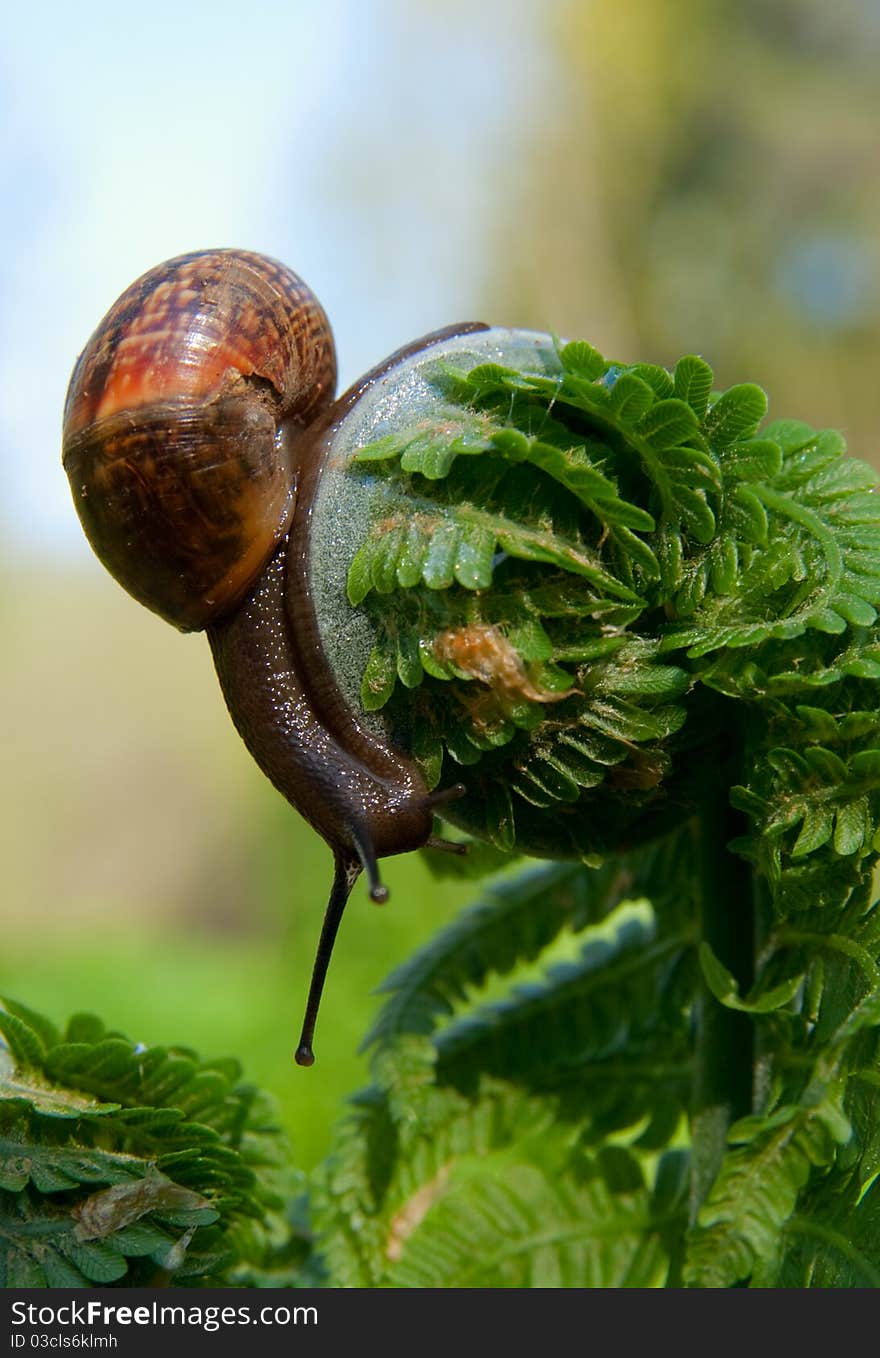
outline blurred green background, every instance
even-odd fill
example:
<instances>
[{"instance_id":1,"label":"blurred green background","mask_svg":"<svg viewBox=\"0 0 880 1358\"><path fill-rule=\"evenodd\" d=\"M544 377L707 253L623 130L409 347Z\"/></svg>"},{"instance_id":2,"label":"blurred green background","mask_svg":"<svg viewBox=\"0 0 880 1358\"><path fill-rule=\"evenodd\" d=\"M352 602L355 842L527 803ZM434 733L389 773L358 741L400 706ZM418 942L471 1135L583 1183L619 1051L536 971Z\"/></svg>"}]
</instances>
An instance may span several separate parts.
<instances>
[{"instance_id":1,"label":"blurred green background","mask_svg":"<svg viewBox=\"0 0 880 1358\"><path fill-rule=\"evenodd\" d=\"M5 662L0 673L3 763L0 845L3 920L0 990L59 1019L86 1008L143 1043L183 1042L208 1055L233 1054L278 1097L301 1165L322 1157L344 1096L367 1077L357 1046L375 1009L379 981L474 894L470 887L435 883L418 858L387 864L392 902L378 909L355 891L332 966L311 1072L291 1064L329 877L329 853L251 765L226 716L203 637L182 637L130 601L87 553L58 460L63 390L76 354L114 297L140 272L172 254L204 246L240 245L277 255L309 279L334 320L344 383L417 334L469 316L585 337L611 357L669 362L687 350L704 354L723 385L753 379L770 392L771 412L842 427L855 454L876 461L880 429L880 3L876 0L634 0L610 6L587 0L393 0L226 4L180 6L157 0L146 20L101 3L8 8L0 23L0 191L6 208L0 223L0 453L3 475L0 605Z\"/></svg>"}]
</instances>

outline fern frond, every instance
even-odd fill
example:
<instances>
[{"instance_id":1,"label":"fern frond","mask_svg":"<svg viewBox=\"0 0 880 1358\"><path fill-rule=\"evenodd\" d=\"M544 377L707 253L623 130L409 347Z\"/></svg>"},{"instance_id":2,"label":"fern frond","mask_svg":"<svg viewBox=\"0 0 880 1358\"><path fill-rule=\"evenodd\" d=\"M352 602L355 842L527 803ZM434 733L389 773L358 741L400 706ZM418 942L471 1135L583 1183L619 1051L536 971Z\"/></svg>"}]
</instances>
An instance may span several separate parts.
<instances>
[{"instance_id":1,"label":"fern frond","mask_svg":"<svg viewBox=\"0 0 880 1358\"><path fill-rule=\"evenodd\" d=\"M880 938L869 886L880 850L880 629L880 478L846 454L842 436L784 419L765 424L766 395L751 383L716 393L709 365L690 354L671 371L653 365L612 363L578 341L517 370L462 349L459 369L427 370L424 411L435 393L439 416L366 447L346 475L352 495L370 500L348 584L371 641L362 695L390 732L413 731L413 749L431 785L462 781L468 794L449 810L458 827L504 852L608 862L594 878L582 959L548 967L548 949L566 922L550 874L545 898L486 902L391 978L392 994L372 1034L380 1063L402 1061L397 1042L408 1033L430 1034L430 1068L379 1081L361 1108L377 1131L362 1213L386 1223L400 1210L410 1253L400 1278L457 1272L458 1172L480 1202L466 1229L492 1249L492 1215L525 1238L529 1225L467 1147L446 1139L451 1126L485 1127L498 1113L487 1075L551 1115L560 1132L607 1153L610 1138L667 1162L682 1131L690 1081L695 1081L693 1208L708 1193L688 1244L686 1276L696 1286L771 1285L790 1268L825 1268L797 1235L807 1219L826 1232L842 1279L847 1248L866 1279L875 1265L861 1227L847 1238L844 1217L864 1201L868 1223L880 1154L876 1069L880 1054ZM667 843L692 859L645 857L637 891L619 893L610 876L612 861L633 868L639 845ZM737 1068L710 1134L700 1099L714 1081L713 1042ZM478 1156L505 1154L540 1198L542 1166L513 1140L480 1141ZM723 1123L744 1109L750 1043L757 1049L754 1118L737 1122L725 1153ZM758 922L758 955L738 943L739 913ZM642 895L645 918L627 934L623 901ZM681 1242L665 1238L666 1258L679 1256ZM697 929L703 979L696 985Z\"/></svg>"},{"instance_id":2,"label":"fern frond","mask_svg":"<svg viewBox=\"0 0 880 1358\"><path fill-rule=\"evenodd\" d=\"M723 647L753 647L770 640L791 641L809 629L834 635L846 632L847 625L871 626L880 600L880 556L865 548L865 528L872 544L877 516L878 475L864 463L842 456L845 444L836 431L815 431L787 420L766 426L760 439L733 446L722 461L725 500L720 513L720 537L708 556L695 558L685 569L676 602L678 612L687 615L687 621L671 626L663 640L665 650L685 646L695 659Z\"/></svg>"},{"instance_id":3,"label":"fern frond","mask_svg":"<svg viewBox=\"0 0 880 1358\"><path fill-rule=\"evenodd\" d=\"M229 1268L255 1267L280 1227L279 1211L292 1178L286 1146L272 1109L253 1087L242 1084L237 1062L202 1062L187 1049L142 1048L112 1033L91 1016L76 1016L64 1033L17 1003L0 1003L0 1286L140 1285L164 1274L182 1283L230 1278Z\"/></svg>"},{"instance_id":4,"label":"fern frond","mask_svg":"<svg viewBox=\"0 0 880 1358\"><path fill-rule=\"evenodd\" d=\"M565 926L579 930L611 908L607 901L618 870L607 866L589 875L577 864L556 864L533 869L510 882L497 883L483 900L464 913L391 974L379 990L390 995L362 1044L386 1043L405 1033L431 1033L439 1019L451 1014L456 1003L472 989L482 985L490 974L505 974L520 962L533 960Z\"/></svg>"},{"instance_id":5,"label":"fern frond","mask_svg":"<svg viewBox=\"0 0 880 1358\"><path fill-rule=\"evenodd\" d=\"M798 1210L786 1223L780 1247L772 1258L758 1263L752 1285L763 1287L811 1288L880 1288L880 1193L876 1184L860 1197L852 1176L832 1174L801 1198Z\"/></svg>"},{"instance_id":6,"label":"fern frond","mask_svg":"<svg viewBox=\"0 0 880 1358\"><path fill-rule=\"evenodd\" d=\"M782 914L813 910L820 902L831 917L870 870L877 853L877 836L880 825L880 753L876 715L859 702L859 688L851 684L847 692L835 695L817 718L815 706L805 703L792 708L776 705L771 722L753 722L753 744L744 767L749 782L732 787L730 800L750 818L750 832L736 847L756 863L769 886L775 909Z\"/></svg>"},{"instance_id":7,"label":"fern frond","mask_svg":"<svg viewBox=\"0 0 880 1358\"><path fill-rule=\"evenodd\" d=\"M669 1269L665 1235L683 1216L682 1194L652 1193L639 1152L621 1149L587 1157L577 1146L574 1128L556 1120L553 1099L529 1097L498 1082L486 1082L474 1101L435 1086L432 1078L430 1049L420 1040L409 1039L386 1051L377 1069L381 1082L358 1101L339 1151L321 1177L315 1209L321 1248L335 1278L350 1286L497 1286L661 1286ZM377 1174L376 1155L380 1140L394 1147Z\"/></svg>"},{"instance_id":8,"label":"fern frond","mask_svg":"<svg viewBox=\"0 0 880 1358\"><path fill-rule=\"evenodd\" d=\"M719 1175L700 1212L687 1247L684 1275L687 1284L702 1287L729 1287L749 1277L759 1259L765 1265L777 1256L782 1229L793 1213L799 1195L814 1168L822 1169L832 1161L835 1143L847 1140L849 1126L832 1095L813 1107L782 1107L766 1118L747 1118L732 1128L729 1137L736 1148L727 1154Z\"/></svg>"},{"instance_id":9,"label":"fern frond","mask_svg":"<svg viewBox=\"0 0 880 1358\"><path fill-rule=\"evenodd\" d=\"M449 589L454 583L472 591L490 587L494 560L499 551L516 560L554 566L586 581L600 597L637 603L634 591L604 568L592 548L550 525L520 521L475 503L459 503L452 507L409 495L399 523L384 521L381 532L367 539L353 560L349 573L349 600L359 605L373 589L380 594L421 583L433 590Z\"/></svg>"},{"instance_id":10,"label":"fern frond","mask_svg":"<svg viewBox=\"0 0 880 1358\"><path fill-rule=\"evenodd\" d=\"M580 1064L618 1057L626 1051L638 1053L641 1045L663 1021L665 995L688 942L677 936L655 939L653 923L625 912L623 918L612 917L613 933L603 928L601 939L586 945L578 962L556 965L542 983L517 988L509 998L467 1014L437 1036L438 1079L471 1089L482 1071L515 1079L546 1079L548 1069L558 1062L570 1070ZM676 1049L670 1041L669 1056Z\"/></svg>"},{"instance_id":11,"label":"fern frond","mask_svg":"<svg viewBox=\"0 0 880 1358\"><path fill-rule=\"evenodd\" d=\"M709 750L725 721L706 691L756 702L880 674L880 648L873 630L880 593L880 500L876 473L845 454L841 436L786 420L763 426L767 397L751 383L713 394L711 368L695 355L682 358L673 373L649 364L612 364L581 341L558 348L558 367L525 372L495 363L433 373L438 411L355 452L351 477L365 476L379 508L349 570L349 597L368 611L376 637L360 695L369 710L387 709L389 724L414 729L425 774L463 779L471 796L454 811L462 826L502 847L557 854L604 852L629 821L630 841L695 808L686 763L703 740ZM519 667L519 685L504 677L502 661L466 673L438 652L437 637L494 628ZM584 749L584 735L609 737L618 752L605 762ZM857 810L841 811L838 844L858 838ZM548 647L539 659L524 639L541 634ZM665 712L658 695L669 684Z\"/></svg>"},{"instance_id":12,"label":"fern frond","mask_svg":"<svg viewBox=\"0 0 880 1358\"><path fill-rule=\"evenodd\" d=\"M386 1286L455 1288L659 1287L666 1279L669 1264L660 1234L651 1219L649 1195L643 1186L628 1193L613 1193L598 1174L586 1182L578 1174L563 1175L503 1152L488 1156L460 1157L443 1178L425 1187L423 1199L413 1198L401 1206L393 1221L387 1249L392 1255Z\"/></svg>"},{"instance_id":13,"label":"fern frond","mask_svg":"<svg viewBox=\"0 0 880 1358\"><path fill-rule=\"evenodd\" d=\"M676 869L688 852L678 836L666 842L605 861L601 866L588 869L579 864L561 863L529 869L510 881L497 882L480 902L466 911L388 977L380 991L390 995L362 1045L384 1045L405 1034L428 1034L465 998L487 982L490 977L507 975L519 965L534 961L565 928L576 933L607 918L623 901L639 899L651 892L654 905L670 922L687 912L687 903L679 898Z\"/></svg>"}]
</instances>

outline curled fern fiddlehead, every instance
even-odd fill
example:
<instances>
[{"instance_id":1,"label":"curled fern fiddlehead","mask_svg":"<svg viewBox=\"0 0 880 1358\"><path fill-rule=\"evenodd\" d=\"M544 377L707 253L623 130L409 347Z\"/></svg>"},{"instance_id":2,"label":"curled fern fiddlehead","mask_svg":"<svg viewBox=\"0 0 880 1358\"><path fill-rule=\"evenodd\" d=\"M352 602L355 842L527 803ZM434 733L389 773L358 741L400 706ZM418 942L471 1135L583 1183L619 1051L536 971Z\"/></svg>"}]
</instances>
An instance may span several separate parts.
<instances>
[{"instance_id":1,"label":"curled fern fiddlehead","mask_svg":"<svg viewBox=\"0 0 880 1358\"><path fill-rule=\"evenodd\" d=\"M842 436L788 419L766 423L765 393L749 383L716 393L708 364L688 355L673 368L609 363L587 344L570 343L533 371L488 364L435 369L436 416L384 434L359 452L349 475L368 487L376 513L348 561L348 599L370 617L374 644L362 673L362 705L408 733L430 781L463 781L469 797L448 811L462 827L503 851L590 862L590 868L554 866L500 888L397 971L372 1034L377 1076L324 1183L326 1246L344 1273L424 1286L426 1259L446 1259L453 1285L529 1285L540 1256L553 1286L591 1285L592 1211L583 1205L579 1264L562 1245L548 1252L528 1236L547 1186L503 1185L506 1165L536 1162L536 1139L504 1119L493 1099L541 1099L564 1146L556 1173L611 1188L605 1218L620 1222L622 1253L606 1260L603 1286L617 1286L665 1240L661 1285L877 1286L880 1262L876 1243L880 993L880 936L870 883L880 844L880 631L880 499L876 472L846 454ZM583 954L534 978L534 968L565 930L586 930ZM366 1210L377 1238L368 1266L341 1223ZM473 1282L470 1251L455 1251L466 1216L490 1266ZM438 1125L459 1127L459 1150L426 1170ZM481 1110L498 1139L490 1148L460 1129ZM450 1216L459 1167L478 1204ZM608 1138L630 1158L606 1179ZM530 976L499 998L498 975ZM505 1247L514 1217L523 1225L520 1247Z\"/></svg>"}]
</instances>

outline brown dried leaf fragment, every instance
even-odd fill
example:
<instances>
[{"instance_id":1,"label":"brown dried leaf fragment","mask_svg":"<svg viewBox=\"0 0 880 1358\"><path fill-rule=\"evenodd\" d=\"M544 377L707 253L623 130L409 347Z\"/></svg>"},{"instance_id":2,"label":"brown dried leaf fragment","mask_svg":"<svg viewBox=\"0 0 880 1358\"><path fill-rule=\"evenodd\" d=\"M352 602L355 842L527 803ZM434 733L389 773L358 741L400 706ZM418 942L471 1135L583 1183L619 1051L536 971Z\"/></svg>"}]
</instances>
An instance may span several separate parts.
<instances>
[{"instance_id":1,"label":"brown dried leaf fragment","mask_svg":"<svg viewBox=\"0 0 880 1358\"><path fill-rule=\"evenodd\" d=\"M385 1253L390 1262L398 1262L403 1254L406 1241L424 1218L431 1206L441 1197L450 1176L452 1165L448 1163L441 1166L434 1178L419 1188L404 1204L391 1221L388 1234Z\"/></svg>"},{"instance_id":2,"label":"brown dried leaf fragment","mask_svg":"<svg viewBox=\"0 0 880 1358\"><path fill-rule=\"evenodd\" d=\"M180 1186L152 1166L145 1177L133 1182L118 1184L93 1193L74 1209L72 1214L76 1219L75 1236L82 1241L102 1239L153 1211L170 1213L212 1208L210 1202L195 1191Z\"/></svg>"},{"instance_id":3,"label":"brown dried leaf fragment","mask_svg":"<svg viewBox=\"0 0 880 1358\"><path fill-rule=\"evenodd\" d=\"M549 690L536 684L530 679L526 667L519 654L496 625L472 624L464 627L449 629L437 635L433 645L434 654L441 663L452 665L460 672L487 685L496 694L503 704L511 705L525 699L533 702L548 703L562 701L578 691L573 688L562 691Z\"/></svg>"}]
</instances>

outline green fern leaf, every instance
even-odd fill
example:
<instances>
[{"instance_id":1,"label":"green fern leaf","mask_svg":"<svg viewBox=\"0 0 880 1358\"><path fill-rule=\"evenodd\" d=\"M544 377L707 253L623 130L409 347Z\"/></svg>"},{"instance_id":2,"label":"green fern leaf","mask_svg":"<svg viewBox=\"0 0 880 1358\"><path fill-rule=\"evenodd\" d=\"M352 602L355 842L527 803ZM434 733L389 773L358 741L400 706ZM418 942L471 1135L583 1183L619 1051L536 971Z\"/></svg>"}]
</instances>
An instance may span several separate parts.
<instances>
[{"instance_id":1,"label":"green fern leaf","mask_svg":"<svg viewBox=\"0 0 880 1358\"><path fill-rule=\"evenodd\" d=\"M830 1103L809 1108L782 1108L768 1118L745 1119L730 1130L731 1139L738 1148L728 1153L717 1180L701 1210L688 1245L684 1275L689 1285L703 1287L729 1287L749 1278L758 1261L776 1259L782 1230L793 1214L798 1197L814 1166L824 1167L832 1158L834 1141L841 1136L839 1111Z\"/></svg>"},{"instance_id":2,"label":"green fern leaf","mask_svg":"<svg viewBox=\"0 0 880 1358\"><path fill-rule=\"evenodd\" d=\"M667 881L675 899L676 866L688 851L675 836L667 841L620 858L609 858L601 867L588 869L577 863L560 863L531 870L509 881L495 884L490 893L393 972L380 989L390 995L362 1046L385 1045L404 1034L430 1034L439 1020L451 1015L456 1004L485 983L491 975L506 975L522 964L534 961L564 928L578 932L607 918L623 901L638 899L651 889L656 904L666 910L671 904L658 885Z\"/></svg>"},{"instance_id":3,"label":"green fern leaf","mask_svg":"<svg viewBox=\"0 0 880 1358\"><path fill-rule=\"evenodd\" d=\"M673 979L686 944L675 936L653 941L653 923L631 916L625 909L622 918L612 917L615 933L603 928L600 938L587 944L577 962L554 966L542 983L518 987L508 999L469 1012L436 1038L439 1079L468 1089L480 1071L506 1078L545 1078L552 1063L574 1066L608 1055L617 1056L627 1043L636 1049L651 1036L654 1025L662 1022L664 992Z\"/></svg>"},{"instance_id":4,"label":"green fern leaf","mask_svg":"<svg viewBox=\"0 0 880 1358\"><path fill-rule=\"evenodd\" d=\"M378 1084L357 1100L352 1119L317 1189L316 1220L332 1276L347 1286L660 1286L669 1271L666 1234L682 1216L681 1193L652 1194L646 1187L646 1168L636 1151L610 1150L590 1158L577 1148L573 1129L555 1116L555 1099L530 1097L499 1083L486 1083L474 1101L434 1086L429 1052L423 1043L410 1039L386 1050L377 1065Z\"/></svg>"},{"instance_id":5,"label":"green fern leaf","mask_svg":"<svg viewBox=\"0 0 880 1358\"><path fill-rule=\"evenodd\" d=\"M702 359L692 354L680 359L676 365L674 376L674 394L676 398L689 404L701 422L705 417L713 386L714 375L710 366Z\"/></svg>"},{"instance_id":6,"label":"green fern leaf","mask_svg":"<svg viewBox=\"0 0 880 1358\"><path fill-rule=\"evenodd\" d=\"M398 969L384 982L380 992L391 994L362 1045L385 1044L406 1033L429 1033L471 989L481 986L490 973L506 974L520 962L533 960L565 926L581 930L591 921L603 917L617 901L608 897L616 871L609 867L590 873L577 864L558 864L534 870L507 883L498 883L484 900L474 906Z\"/></svg>"},{"instance_id":7,"label":"green fern leaf","mask_svg":"<svg viewBox=\"0 0 880 1358\"><path fill-rule=\"evenodd\" d=\"M63 1039L54 1027L15 1003L0 1005L0 1030L8 1039L0 1054L0 1274L8 1280L28 1277L34 1286L140 1285L160 1267L180 1280L221 1281L226 1268L256 1261L269 1247L267 1232L279 1229L280 1185L289 1176L273 1115L256 1091L239 1083L240 1071L236 1062L202 1063L188 1050L141 1049L84 1015L71 1020Z\"/></svg>"},{"instance_id":8,"label":"green fern leaf","mask_svg":"<svg viewBox=\"0 0 880 1358\"><path fill-rule=\"evenodd\" d=\"M669 1265L659 1233L653 1229L646 1190L614 1195L598 1177L585 1183L517 1160L509 1152L457 1160L449 1175L423 1190L426 1199L433 1191L437 1199L424 1211L424 1199L412 1199L403 1205L392 1222L389 1249L393 1257L386 1284L393 1287L552 1287L657 1287L664 1283Z\"/></svg>"},{"instance_id":9,"label":"green fern leaf","mask_svg":"<svg viewBox=\"0 0 880 1358\"><path fill-rule=\"evenodd\" d=\"M752 436L765 416L767 408L767 397L762 389L752 384L743 384L730 388L711 405L704 422L705 431L714 446L721 448Z\"/></svg>"}]
</instances>

